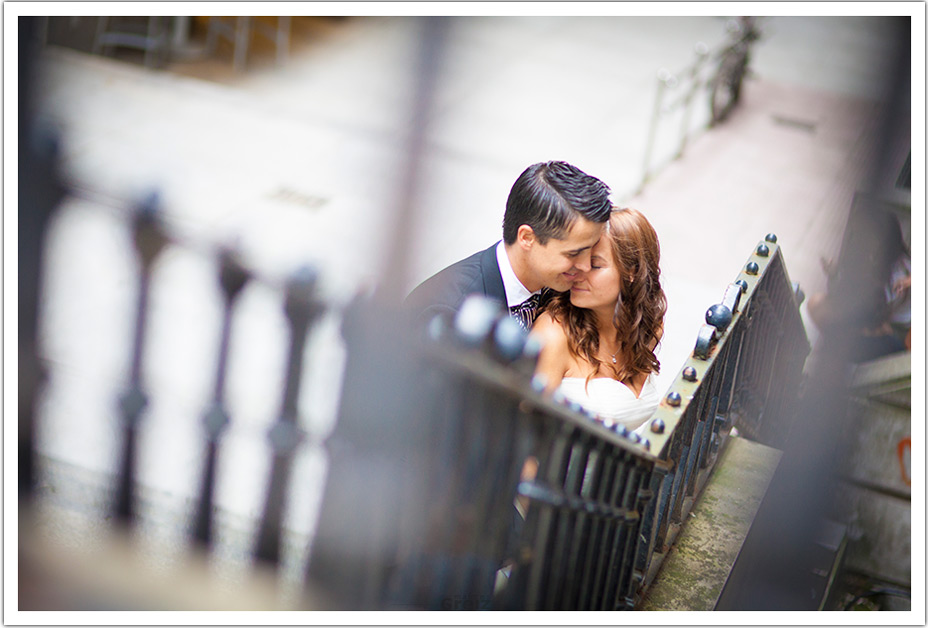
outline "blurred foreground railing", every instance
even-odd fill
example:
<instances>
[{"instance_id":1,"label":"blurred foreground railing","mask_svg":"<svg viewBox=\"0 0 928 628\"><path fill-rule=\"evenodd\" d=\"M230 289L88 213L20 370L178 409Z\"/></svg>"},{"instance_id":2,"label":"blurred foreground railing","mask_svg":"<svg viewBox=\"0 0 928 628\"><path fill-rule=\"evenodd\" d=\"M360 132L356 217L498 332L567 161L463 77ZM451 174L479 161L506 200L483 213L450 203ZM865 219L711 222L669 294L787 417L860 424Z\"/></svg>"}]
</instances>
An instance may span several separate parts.
<instances>
[{"instance_id":1,"label":"blurred foreground railing","mask_svg":"<svg viewBox=\"0 0 928 628\"><path fill-rule=\"evenodd\" d=\"M42 405L49 377L62 367L39 351L37 337L40 297L32 296L20 328L20 377L19 488L20 610L163 610L313 608L310 596L283 595L274 575L282 570L288 497L294 484L291 469L296 456L307 449L307 434L298 409L308 337L328 305L320 299L315 271L303 267L278 287L245 266L233 248L200 251L216 258L216 286L222 298L213 384L199 416L186 417L202 426L202 463L186 474L197 478L192 500L181 500L188 512L160 513L159 525L182 527L188 547L185 558L179 561L174 547L153 548L139 536L143 511L151 511L153 489L140 479L139 462L151 452L179 459L173 444L153 437L145 429L152 399L144 365L150 361L153 309L149 298L164 251L189 245L166 226L155 195L131 210L125 226L131 234L137 262L134 321L128 351L129 372L122 390L112 389L113 404L118 410L116 466L103 480L111 485L103 490L104 512L96 513L97 504L74 502L93 499L95 488L88 485L58 497L48 495L50 473L61 473L62 461L45 458L34 435L48 429L48 408ZM255 527L249 555L254 565L253 576L240 583L249 593L235 592L228 579L216 576L213 558L217 552L219 463L230 427L236 427L225 389L236 302L250 283L260 283L279 292L289 331L279 411L268 408L270 419L265 429L270 445L270 463L261 517L247 523ZM87 191L58 181L61 191L48 199L21 198L20 216L31 217L29 231L21 230L21 294L42 295L40 262L47 245L48 231L63 197L86 195ZM51 168L57 159L55 145L49 144L41 158ZM243 547L222 548L238 553ZM177 566L165 571L165 563Z\"/></svg>"}]
</instances>

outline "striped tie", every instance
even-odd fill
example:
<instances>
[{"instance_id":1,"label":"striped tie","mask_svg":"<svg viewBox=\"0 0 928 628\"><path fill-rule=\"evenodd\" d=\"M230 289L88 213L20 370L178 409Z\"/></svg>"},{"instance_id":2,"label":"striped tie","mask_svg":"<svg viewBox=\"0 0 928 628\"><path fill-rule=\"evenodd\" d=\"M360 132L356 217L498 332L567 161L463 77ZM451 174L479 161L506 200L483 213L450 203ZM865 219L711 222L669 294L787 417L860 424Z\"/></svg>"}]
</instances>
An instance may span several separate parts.
<instances>
[{"instance_id":1,"label":"striped tie","mask_svg":"<svg viewBox=\"0 0 928 628\"><path fill-rule=\"evenodd\" d=\"M510 308L510 313L526 331L529 331L535 319L537 310L541 299L541 293L535 293L522 303Z\"/></svg>"}]
</instances>

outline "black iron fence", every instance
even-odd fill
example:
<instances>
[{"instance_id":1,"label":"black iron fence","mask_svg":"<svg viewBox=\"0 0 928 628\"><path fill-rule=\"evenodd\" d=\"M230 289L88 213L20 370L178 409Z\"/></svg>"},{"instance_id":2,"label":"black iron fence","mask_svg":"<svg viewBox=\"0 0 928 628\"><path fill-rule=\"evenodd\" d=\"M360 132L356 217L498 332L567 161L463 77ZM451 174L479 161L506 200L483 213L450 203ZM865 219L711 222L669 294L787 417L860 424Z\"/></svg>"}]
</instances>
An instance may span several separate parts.
<instances>
[{"instance_id":1,"label":"black iron fence","mask_svg":"<svg viewBox=\"0 0 928 628\"><path fill-rule=\"evenodd\" d=\"M721 302L709 308L691 357L686 360L650 423L662 456L657 468L651 490L660 496L646 516L645 533L653 536L648 551L646 585L651 582L663 556L673 542L698 493L704 485L732 428L751 439L779 448L786 442L801 390L802 368L810 349L798 309L803 295L789 280L783 256L772 233L759 244L736 278L726 289Z\"/></svg>"}]
</instances>

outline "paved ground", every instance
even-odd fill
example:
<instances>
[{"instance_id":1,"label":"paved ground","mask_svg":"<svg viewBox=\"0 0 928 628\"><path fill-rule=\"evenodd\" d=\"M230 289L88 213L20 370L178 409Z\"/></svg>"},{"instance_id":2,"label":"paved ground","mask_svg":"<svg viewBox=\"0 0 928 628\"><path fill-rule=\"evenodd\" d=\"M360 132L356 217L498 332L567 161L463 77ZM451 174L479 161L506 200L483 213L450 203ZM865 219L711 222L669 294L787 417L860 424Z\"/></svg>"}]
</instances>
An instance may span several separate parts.
<instances>
[{"instance_id":1,"label":"paved ground","mask_svg":"<svg viewBox=\"0 0 928 628\"><path fill-rule=\"evenodd\" d=\"M150 487L181 499L191 496L200 467L199 418L212 387L219 311L212 246L235 241L261 278L242 294L231 353L229 400L233 421L220 464L219 504L237 514L256 517L269 469L265 433L278 408L287 333L280 306L280 283L292 269L306 261L320 266L325 294L335 305L381 279L400 193L416 56L416 20L384 17L340 20L295 19L292 53L286 66L277 69L259 52L246 73L235 75L228 58L175 63L166 72L53 46L45 48L43 115L65 131L65 170L86 192L63 206L51 234L42 348L53 369L41 412L42 453L82 468L104 472L114 467L117 419L114 396L125 380L135 273L125 223L126 202L142 191L157 185L172 232L186 244L168 249L159 262L152 300L151 336L144 374L152 401L142 432L141 477ZM706 306L717 302L756 242L772 231L780 238L791 276L810 294L824 285L818 258L835 254L853 194L865 176L879 100L876 85L886 69L881 56L891 48L885 20L859 17L771 18L754 56L755 76L747 83L741 108L723 125L707 132L704 95L693 109L691 138L681 159L669 161L678 144L679 119L669 118L658 136L653 159L661 170L640 194L638 189L659 68L680 71L692 61L697 41L715 47L725 38L723 18L473 18L454 19L448 34L421 171L422 183L408 231L408 263L400 283L409 288L438 269L496 240L508 188L527 164L564 158L610 183L616 200L643 210L655 225L662 242L664 283L670 303L662 352L662 381L667 384L692 346ZM300 489L293 497L287 525L307 532L323 477L324 457L316 444L334 417L342 355L334 315L315 334L301 407L312 438L294 470Z\"/></svg>"}]
</instances>

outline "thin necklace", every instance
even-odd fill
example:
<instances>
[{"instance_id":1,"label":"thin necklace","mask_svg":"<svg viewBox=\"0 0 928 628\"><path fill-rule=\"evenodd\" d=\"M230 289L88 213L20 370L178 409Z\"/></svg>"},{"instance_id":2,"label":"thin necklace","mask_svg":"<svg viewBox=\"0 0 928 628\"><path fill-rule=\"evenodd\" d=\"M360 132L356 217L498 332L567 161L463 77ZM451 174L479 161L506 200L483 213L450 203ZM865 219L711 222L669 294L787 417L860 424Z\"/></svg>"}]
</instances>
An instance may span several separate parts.
<instances>
[{"instance_id":1,"label":"thin necklace","mask_svg":"<svg viewBox=\"0 0 928 628\"><path fill-rule=\"evenodd\" d=\"M615 365L617 364L617 355L621 348L621 344L620 341L617 345L616 349L610 356L612 364ZM600 342L600 346L605 345L604 339L601 338Z\"/></svg>"}]
</instances>

